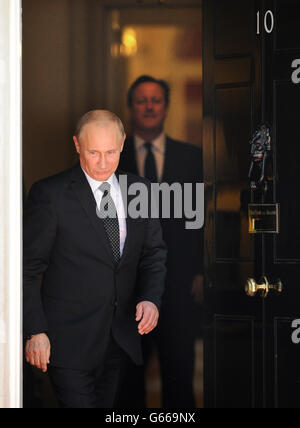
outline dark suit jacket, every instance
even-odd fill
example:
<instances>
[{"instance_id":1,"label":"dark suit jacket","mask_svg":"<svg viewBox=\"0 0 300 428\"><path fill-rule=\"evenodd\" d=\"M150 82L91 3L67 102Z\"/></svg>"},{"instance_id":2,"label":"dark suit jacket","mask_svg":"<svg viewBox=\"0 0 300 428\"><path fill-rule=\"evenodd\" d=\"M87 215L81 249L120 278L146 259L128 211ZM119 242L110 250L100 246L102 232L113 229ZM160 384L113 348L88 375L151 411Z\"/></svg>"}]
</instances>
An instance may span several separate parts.
<instances>
[{"instance_id":1,"label":"dark suit jacket","mask_svg":"<svg viewBox=\"0 0 300 428\"><path fill-rule=\"evenodd\" d=\"M170 292L170 297L181 298L180 291L190 294L190 285L194 275L203 273L203 230L186 230L185 226L186 218L180 219L170 218L172 219L161 219L164 241L166 242L168 251L167 270L167 288L165 294ZM201 149L193 145L177 141L167 136L166 144L165 161L163 171L163 176L161 181L169 184L176 183L203 183L202 162L202 153ZM133 138L127 138L121 155L120 166L123 170L137 175L139 174L137 164ZM176 288L176 294L172 293L172 288ZM183 284L189 284L185 288Z\"/></svg>"},{"instance_id":2,"label":"dark suit jacket","mask_svg":"<svg viewBox=\"0 0 300 428\"><path fill-rule=\"evenodd\" d=\"M142 363L140 340L135 319L136 303L146 300L155 303L159 308L164 288L166 252L158 220L127 218L127 237L122 258L118 266L114 265L112 251L102 221L96 216L96 204L92 191L79 164L73 168L39 182L33 185L26 204L24 222L24 336L47 332L51 342L51 365L59 367L78 369L93 369L102 361L111 332L118 343L137 364ZM148 182L132 175L127 174L128 185L137 182ZM128 197L129 204L132 197Z\"/></svg>"}]
</instances>

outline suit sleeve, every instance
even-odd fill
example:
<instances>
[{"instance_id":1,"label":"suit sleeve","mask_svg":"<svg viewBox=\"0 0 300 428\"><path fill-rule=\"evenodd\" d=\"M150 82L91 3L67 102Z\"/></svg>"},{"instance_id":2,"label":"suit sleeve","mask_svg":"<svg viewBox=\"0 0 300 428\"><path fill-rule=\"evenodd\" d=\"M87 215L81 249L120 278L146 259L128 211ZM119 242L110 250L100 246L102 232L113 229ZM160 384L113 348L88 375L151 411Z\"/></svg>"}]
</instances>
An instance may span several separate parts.
<instances>
[{"instance_id":1,"label":"suit sleeve","mask_svg":"<svg viewBox=\"0 0 300 428\"><path fill-rule=\"evenodd\" d=\"M45 332L48 328L41 297L41 277L48 267L52 248L56 237L57 221L54 207L44 186L41 182L34 185L30 191L28 198L25 205L24 213L23 236L23 315L24 337Z\"/></svg>"},{"instance_id":2,"label":"suit sleeve","mask_svg":"<svg viewBox=\"0 0 300 428\"><path fill-rule=\"evenodd\" d=\"M150 301L156 305L158 309L160 309L162 296L164 291L165 285L166 269L167 249L162 237L162 232L160 222L158 219L150 219L148 225L141 257L139 265L138 282L138 303L142 301Z\"/></svg>"}]
</instances>

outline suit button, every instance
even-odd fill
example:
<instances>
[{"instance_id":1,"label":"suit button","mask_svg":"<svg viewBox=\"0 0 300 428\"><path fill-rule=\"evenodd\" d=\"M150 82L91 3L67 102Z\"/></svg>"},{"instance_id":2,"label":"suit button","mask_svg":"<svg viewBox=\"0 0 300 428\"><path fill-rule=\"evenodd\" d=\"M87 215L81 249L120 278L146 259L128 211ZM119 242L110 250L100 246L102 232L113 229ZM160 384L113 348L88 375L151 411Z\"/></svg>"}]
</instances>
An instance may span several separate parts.
<instances>
[{"instance_id":1,"label":"suit button","mask_svg":"<svg viewBox=\"0 0 300 428\"><path fill-rule=\"evenodd\" d=\"M114 303L115 308L116 307L118 306L118 302L116 300Z\"/></svg>"}]
</instances>

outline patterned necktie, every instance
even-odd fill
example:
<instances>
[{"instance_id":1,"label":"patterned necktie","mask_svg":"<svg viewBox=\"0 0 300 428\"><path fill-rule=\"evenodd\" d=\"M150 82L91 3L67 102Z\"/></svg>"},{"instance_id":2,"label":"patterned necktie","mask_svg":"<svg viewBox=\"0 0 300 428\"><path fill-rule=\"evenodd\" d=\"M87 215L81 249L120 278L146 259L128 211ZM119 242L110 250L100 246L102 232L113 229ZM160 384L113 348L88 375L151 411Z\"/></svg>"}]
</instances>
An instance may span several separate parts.
<instances>
[{"instance_id":1,"label":"patterned necktie","mask_svg":"<svg viewBox=\"0 0 300 428\"><path fill-rule=\"evenodd\" d=\"M100 205L100 211L98 214L99 218L103 221L104 227L110 242L115 262L119 264L120 258L120 234L118 217L116 207L110 193L111 185L105 181L99 188L103 193L102 199Z\"/></svg>"},{"instance_id":2,"label":"patterned necktie","mask_svg":"<svg viewBox=\"0 0 300 428\"><path fill-rule=\"evenodd\" d=\"M153 146L151 142L145 142L145 144L144 145L147 151L146 160L145 158L144 176L149 180L154 183L158 182L158 177L156 163L154 155L152 150L152 146Z\"/></svg>"}]
</instances>

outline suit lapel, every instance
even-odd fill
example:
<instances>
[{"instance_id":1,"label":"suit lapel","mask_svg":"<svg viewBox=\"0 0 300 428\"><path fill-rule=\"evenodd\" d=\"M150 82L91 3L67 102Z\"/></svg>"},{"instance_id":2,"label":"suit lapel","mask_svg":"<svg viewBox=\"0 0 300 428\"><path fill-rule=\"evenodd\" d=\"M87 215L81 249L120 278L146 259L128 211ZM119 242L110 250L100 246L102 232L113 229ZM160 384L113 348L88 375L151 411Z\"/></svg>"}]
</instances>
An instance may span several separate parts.
<instances>
[{"instance_id":1,"label":"suit lapel","mask_svg":"<svg viewBox=\"0 0 300 428\"><path fill-rule=\"evenodd\" d=\"M109 240L105 231L104 225L101 220L97 217L96 210L96 201L94 197L93 193L87 180L81 168L80 163L75 167L74 167L72 179L72 187L83 209L87 215L94 229L98 235L100 240L100 243L104 245L111 264L114 264L113 258L113 254Z\"/></svg>"}]
</instances>

